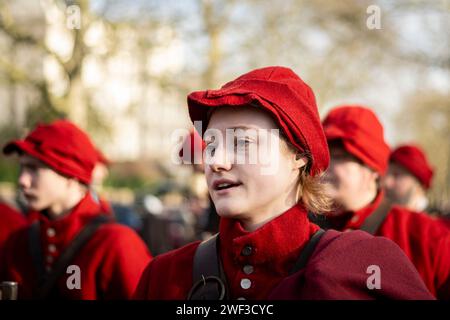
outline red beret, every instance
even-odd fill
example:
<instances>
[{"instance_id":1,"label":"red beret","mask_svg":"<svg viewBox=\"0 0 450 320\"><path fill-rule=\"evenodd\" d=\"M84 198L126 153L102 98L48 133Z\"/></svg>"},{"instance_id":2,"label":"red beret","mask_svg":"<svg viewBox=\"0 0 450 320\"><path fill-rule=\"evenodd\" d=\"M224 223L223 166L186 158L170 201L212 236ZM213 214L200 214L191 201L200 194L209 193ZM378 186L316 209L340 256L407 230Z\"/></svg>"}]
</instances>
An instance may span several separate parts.
<instances>
[{"instance_id":1,"label":"red beret","mask_svg":"<svg viewBox=\"0 0 450 320\"><path fill-rule=\"evenodd\" d=\"M190 117L192 121L202 121L202 136L207 126L208 117L207 113L210 108L222 106L242 106L251 104L270 112L274 119L291 143L301 151L308 150L312 158L311 175L315 175L325 170L329 163L329 152L317 108L313 91L303 80L289 68L281 67L266 67L249 72L226 84L221 89L193 92L187 97Z\"/></svg>"},{"instance_id":2,"label":"red beret","mask_svg":"<svg viewBox=\"0 0 450 320\"><path fill-rule=\"evenodd\" d=\"M404 145L398 147L392 152L390 157L390 161L394 162L402 166L418 179L426 189L430 188L433 175L433 170L426 157L422 149L416 146L412 145Z\"/></svg>"},{"instance_id":3,"label":"red beret","mask_svg":"<svg viewBox=\"0 0 450 320\"><path fill-rule=\"evenodd\" d=\"M16 140L9 143L3 148L3 154L9 154L16 152L21 151L40 160L57 172L68 177L75 178L86 184L90 184L92 172L97 161L99 161L99 154L87 134L72 123L66 120L58 120L50 124L43 124L39 125L23 140Z\"/></svg>"},{"instance_id":4,"label":"red beret","mask_svg":"<svg viewBox=\"0 0 450 320\"><path fill-rule=\"evenodd\" d=\"M351 105L347 106L340 106L333 109L327 116L323 122L324 131L328 142L335 140L341 140L346 151L358 158L366 165L374 169L382 175L386 172L388 164L390 149L384 139L383 127L374 112L364 106Z\"/></svg>"},{"instance_id":5,"label":"red beret","mask_svg":"<svg viewBox=\"0 0 450 320\"><path fill-rule=\"evenodd\" d=\"M202 162L202 154L206 146L205 142L203 140L196 130L193 127L190 132L186 137L182 146L179 152L179 155L182 160L189 163L194 164L196 160ZM190 151L184 154L183 150Z\"/></svg>"},{"instance_id":6,"label":"red beret","mask_svg":"<svg viewBox=\"0 0 450 320\"><path fill-rule=\"evenodd\" d=\"M109 159L98 149L96 149L97 155L97 162L98 162L106 166L109 166L111 163Z\"/></svg>"}]
</instances>

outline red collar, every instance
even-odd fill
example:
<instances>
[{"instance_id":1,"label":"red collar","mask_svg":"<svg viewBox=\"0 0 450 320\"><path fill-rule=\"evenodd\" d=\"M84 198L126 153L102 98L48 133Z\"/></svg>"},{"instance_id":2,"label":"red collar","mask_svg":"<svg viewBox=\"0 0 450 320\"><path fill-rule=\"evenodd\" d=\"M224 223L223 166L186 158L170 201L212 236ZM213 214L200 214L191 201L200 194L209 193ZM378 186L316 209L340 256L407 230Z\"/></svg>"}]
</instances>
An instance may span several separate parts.
<instances>
[{"instance_id":1,"label":"red collar","mask_svg":"<svg viewBox=\"0 0 450 320\"><path fill-rule=\"evenodd\" d=\"M102 213L100 205L91 197L90 193L87 193L85 197L72 209L72 211L60 218L52 220L40 212L32 211L29 214L29 220L32 221L39 220L41 224L41 236L46 240L50 241L55 244L57 244L61 247L65 247L82 228L94 217ZM54 229L55 236L48 238L45 232L49 229Z\"/></svg>"},{"instance_id":2,"label":"red collar","mask_svg":"<svg viewBox=\"0 0 450 320\"><path fill-rule=\"evenodd\" d=\"M329 216L328 219L330 222L332 228L338 230L343 231L360 229L366 218L376 210L381 203L384 198L384 191L379 191L376 197L371 203L364 207L358 210L354 211L348 211L341 214L337 216Z\"/></svg>"},{"instance_id":3,"label":"red collar","mask_svg":"<svg viewBox=\"0 0 450 320\"><path fill-rule=\"evenodd\" d=\"M223 258L228 261L233 261L238 264L246 263L250 263L255 266L262 264L273 268L275 272L279 271L285 273L290 270L286 268L286 264L294 264L299 253L309 239L319 228L318 226L309 222L306 211L302 205L296 205L279 216L252 232L244 230L240 222L234 219L222 218L220 224L220 246ZM252 253L246 256L242 254L242 250L247 246L251 247Z\"/></svg>"}]
</instances>

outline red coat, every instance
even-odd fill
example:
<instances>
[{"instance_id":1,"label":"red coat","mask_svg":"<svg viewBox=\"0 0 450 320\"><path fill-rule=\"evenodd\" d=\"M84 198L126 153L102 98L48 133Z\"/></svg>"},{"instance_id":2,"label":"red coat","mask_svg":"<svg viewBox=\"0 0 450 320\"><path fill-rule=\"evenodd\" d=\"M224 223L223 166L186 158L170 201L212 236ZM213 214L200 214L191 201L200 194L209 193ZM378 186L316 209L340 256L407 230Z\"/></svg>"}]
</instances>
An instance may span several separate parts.
<instances>
[{"instance_id":1,"label":"red coat","mask_svg":"<svg viewBox=\"0 0 450 320\"><path fill-rule=\"evenodd\" d=\"M81 289L68 289L66 284L67 278L72 274L63 274L57 284L59 291L64 298L71 299L125 299L130 298L135 289L141 274L151 257L145 244L134 231L127 227L116 223L108 223L99 227L89 241L83 246L70 264L79 266L81 273ZM93 218L101 214L101 208L88 194L68 215L56 220L49 220L44 214L35 212L30 213L31 219L39 219L41 223L41 239L42 250L46 263L46 267L51 267L55 261L69 244L76 234ZM29 244L28 227L12 236L5 249L5 262L0 273L0 280L18 281L19 285L19 299L28 299L33 298L32 294L37 282L35 268L30 254Z\"/></svg>"},{"instance_id":2,"label":"red coat","mask_svg":"<svg viewBox=\"0 0 450 320\"><path fill-rule=\"evenodd\" d=\"M394 243L386 239L373 237L364 232L344 233L329 231L323 236L317 246L306 267L290 277L288 273L293 266L301 250L318 227L308 221L305 211L302 206L295 206L254 232L246 232L237 220L222 219L220 226L220 248L224 269L230 289L230 298L264 299L372 299L380 297L396 299L433 299L432 295L428 292L419 275L407 258ZM149 264L140 281L135 295L135 299L186 299L192 284L192 271L193 257L199 242L196 242L157 257ZM367 288L367 268L374 264L379 265L382 271L382 288L373 290ZM249 245L252 254L245 256L240 253ZM251 286L245 289L240 286L244 278Z\"/></svg>"},{"instance_id":3,"label":"red coat","mask_svg":"<svg viewBox=\"0 0 450 320\"><path fill-rule=\"evenodd\" d=\"M27 224L26 219L21 213L7 205L3 203L0 203L0 257L3 251L3 247L5 243L9 237L14 232Z\"/></svg>"},{"instance_id":4,"label":"red coat","mask_svg":"<svg viewBox=\"0 0 450 320\"><path fill-rule=\"evenodd\" d=\"M414 212L402 207L393 206L387 216L377 231L375 235L386 237L396 242L414 264L431 293L440 299L450 299L450 232L440 221L432 218L426 214ZM337 219L332 220L333 226L338 230L346 230L359 229L367 217L374 212L383 199L384 195L381 191L375 200L369 205L362 209L355 212L349 212Z\"/></svg>"}]
</instances>

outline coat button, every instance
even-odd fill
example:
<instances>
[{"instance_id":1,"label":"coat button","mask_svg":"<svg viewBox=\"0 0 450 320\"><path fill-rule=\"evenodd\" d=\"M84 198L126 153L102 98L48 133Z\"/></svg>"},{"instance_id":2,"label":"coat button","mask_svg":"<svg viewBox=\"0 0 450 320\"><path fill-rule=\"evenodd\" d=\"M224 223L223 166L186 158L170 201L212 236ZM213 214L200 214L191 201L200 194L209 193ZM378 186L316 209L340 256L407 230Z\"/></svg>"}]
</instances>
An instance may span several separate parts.
<instances>
[{"instance_id":1,"label":"coat button","mask_svg":"<svg viewBox=\"0 0 450 320\"><path fill-rule=\"evenodd\" d=\"M53 263L54 259L53 257L48 255L47 257L46 255L46 259L47 263Z\"/></svg>"},{"instance_id":2,"label":"coat button","mask_svg":"<svg viewBox=\"0 0 450 320\"><path fill-rule=\"evenodd\" d=\"M52 253L56 252L56 246L52 244L51 243L48 247L48 251Z\"/></svg>"},{"instance_id":3,"label":"coat button","mask_svg":"<svg viewBox=\"0 0 450 320\"><path fill-rule=\"evenodd\" d=\"M55 231L56 230L52 228L48 228L47 231L47 236L50 237L54 237L56 233Z\"/></svg>"},{"instance_id":4,"label":"coat button","mask_svg":"<svg viewBox=\"0 0 450 320\"><path fill-rule=\"evenodd\" d=\"M354 215L351 219L350 221L353 223L355 223L359 221L359 216L358 215Z\"/></svg>"},{"instance_id":5,"label":"coat button","mask_svg":"<svg viewBox=\"0 0 450 320\"><path fill-rule=\"evenodd\" d=\"M243 268L243 272L248 275L252 273L253 273L254 269L255 268L251 265L245 265Z\"/></svg>"},{"instance_id":6,"label":"coat button","mask_svg":"<svg viewBox=\"0 0 450 320\"><path fill-rule=\"evenodd\" d=\"M249 245L245 245L241 252L241 254L244 256L250 256L253 252L253 248Z\"/></svg>"},{"instance_id":7,"label":"coat button","mask_svg":"<svg viewBox=\"0 0 450 320\"><path fill-rule=\"evenodd\" d=\"M249 279L245 278L241 280L240 285L242 289L249 289L251 286L251 281Z\"/></svg>"},{"instance_id":8,"label":"coat button","mask_svg":"<svg viewBox=\"0 0 450 320\"><path fill-rule=\"evenodd\" d=\"M48 264L45 268L47 272L51 272L52 269L50 265L49 267Z\"/></svg>"}]
</instances>

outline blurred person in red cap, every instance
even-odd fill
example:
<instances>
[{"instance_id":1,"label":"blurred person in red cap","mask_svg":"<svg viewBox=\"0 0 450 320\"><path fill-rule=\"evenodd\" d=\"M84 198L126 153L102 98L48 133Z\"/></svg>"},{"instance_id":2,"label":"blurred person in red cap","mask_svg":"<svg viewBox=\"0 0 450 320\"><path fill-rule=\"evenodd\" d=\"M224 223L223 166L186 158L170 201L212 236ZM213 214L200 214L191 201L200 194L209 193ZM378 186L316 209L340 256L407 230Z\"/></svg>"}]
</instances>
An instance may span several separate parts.
<instances>
[{"instance_id":1,"label":"blurred person in red cap","mask_svg":"<svg viewBox=\"0 0 450 320\"><path fill-rule=\"evenodd\" d=\"M96 149L97 155L97 161L95 165L92 173L92 177L90 187L91 194L94 200L98 202L102 209L105 213L113 215L114 213L112 208L108 200L101 196L102 188L103 190L103 184L109 173L109 168L110 162L102 152L98 149Z\"/></svg>"},{"instance_id":2,"label":"blurred person in red cap","mask_svg":"<svg viewBox=\"0 0 450 320\"><path fill-rule=\"evenodd\" d=\"M70 121L59 120L52 123L39 125L23 140L16 140L9 143L2 149L5 154L17 153L19 157L20 169L18 180L19 187L27 202L31 224L10 237L5 247L4 262L0 268L0 280L19 282L19 299L128 299L133 292L141 273L151 257L145 245L136 233L127 227L117 224L105 213L99 203L92 198L89 187L92 181L92 173L98 160L98 152L87 135Z\"/></svg>"},{"instance_id":3,"label":"blurred person in red cap","mask_svg":"<svg viewBox=\"0 0 450 320\"><path fill-rule=\"evenodd\" d=\"M213 202L209 195L204 173L203 152L206 146L206 145L202 138L196 130L192 128L186 137L179 152L179 155L185 165L186 164L191 165L193 172L188 182L191 192L188 200L190 209L194 214L196 218L196 238L201 239L206 239L217 232L218 230L219 219Z\"/></svg>"},{"instance_id":4,"label":"blurred person in red cap","mask_svg":"<svg viewBox=\"0 0 450 320\"><path fill-rule=\"evenodd\" d=\"M428 201L426 193L430 188L433 176L433 170L426 157L424 152L420 147L413 145L403 145L396 148L391 154L389 160L389 167L386 175L383 180L384 188L386 192L386 196L394 203L398 204L411 210L421 212L426 210L428 206Z\"/></svg>"},{"instance_id":5,"label":"blurred person in red cap","mask_svg":"<svg viewBox=\"0 0 450 320\"><path fill-rule=\"evenodd\" d=\"M159 256L149 264L140 281L135 295L137 299L350 299L428 299L432 298L414 267L400 249L390 240L371 236L363 232L343 233L332 230L325 232L307 219L307 211L321 213L329 209L329 199L324 193L320 175L328 167L329 155L313 92L292 70L284 67L268 67L251 71L224 85L221 89L194 92L187 96L190 118L207 144L204 154L205 172L209 192L221 219L218 234L207 241L196 242ZM382 285L374 288L367 284L369 265L378 265L383 271ZM259 158L250 160L258 152Z\"/></svg>"},{"instance_id":6,"label":"blurred person in red cap","mask_svg":"<svg viewBox=\"0 0 450 320\"><path fill-rule=\"evenodd\" d=\"M345 231L360 229L379 236L383 236L392 240L400 246L416 267L428 288L437 298L450 299L450 233L438 222L425 215L417 213L407 208L393 205L384 195L381 185L381 180L387 171L390 149L384 139L383 127L375 114L369 109L363 106L352 105L337 107L331 110L323 122L324 131L327 138L331 157L330 167L324 179L330 184L329 193L334 199L336 207L333 213L328 215L328 227L338 230Z\"/></svg>"}]
</instances>

